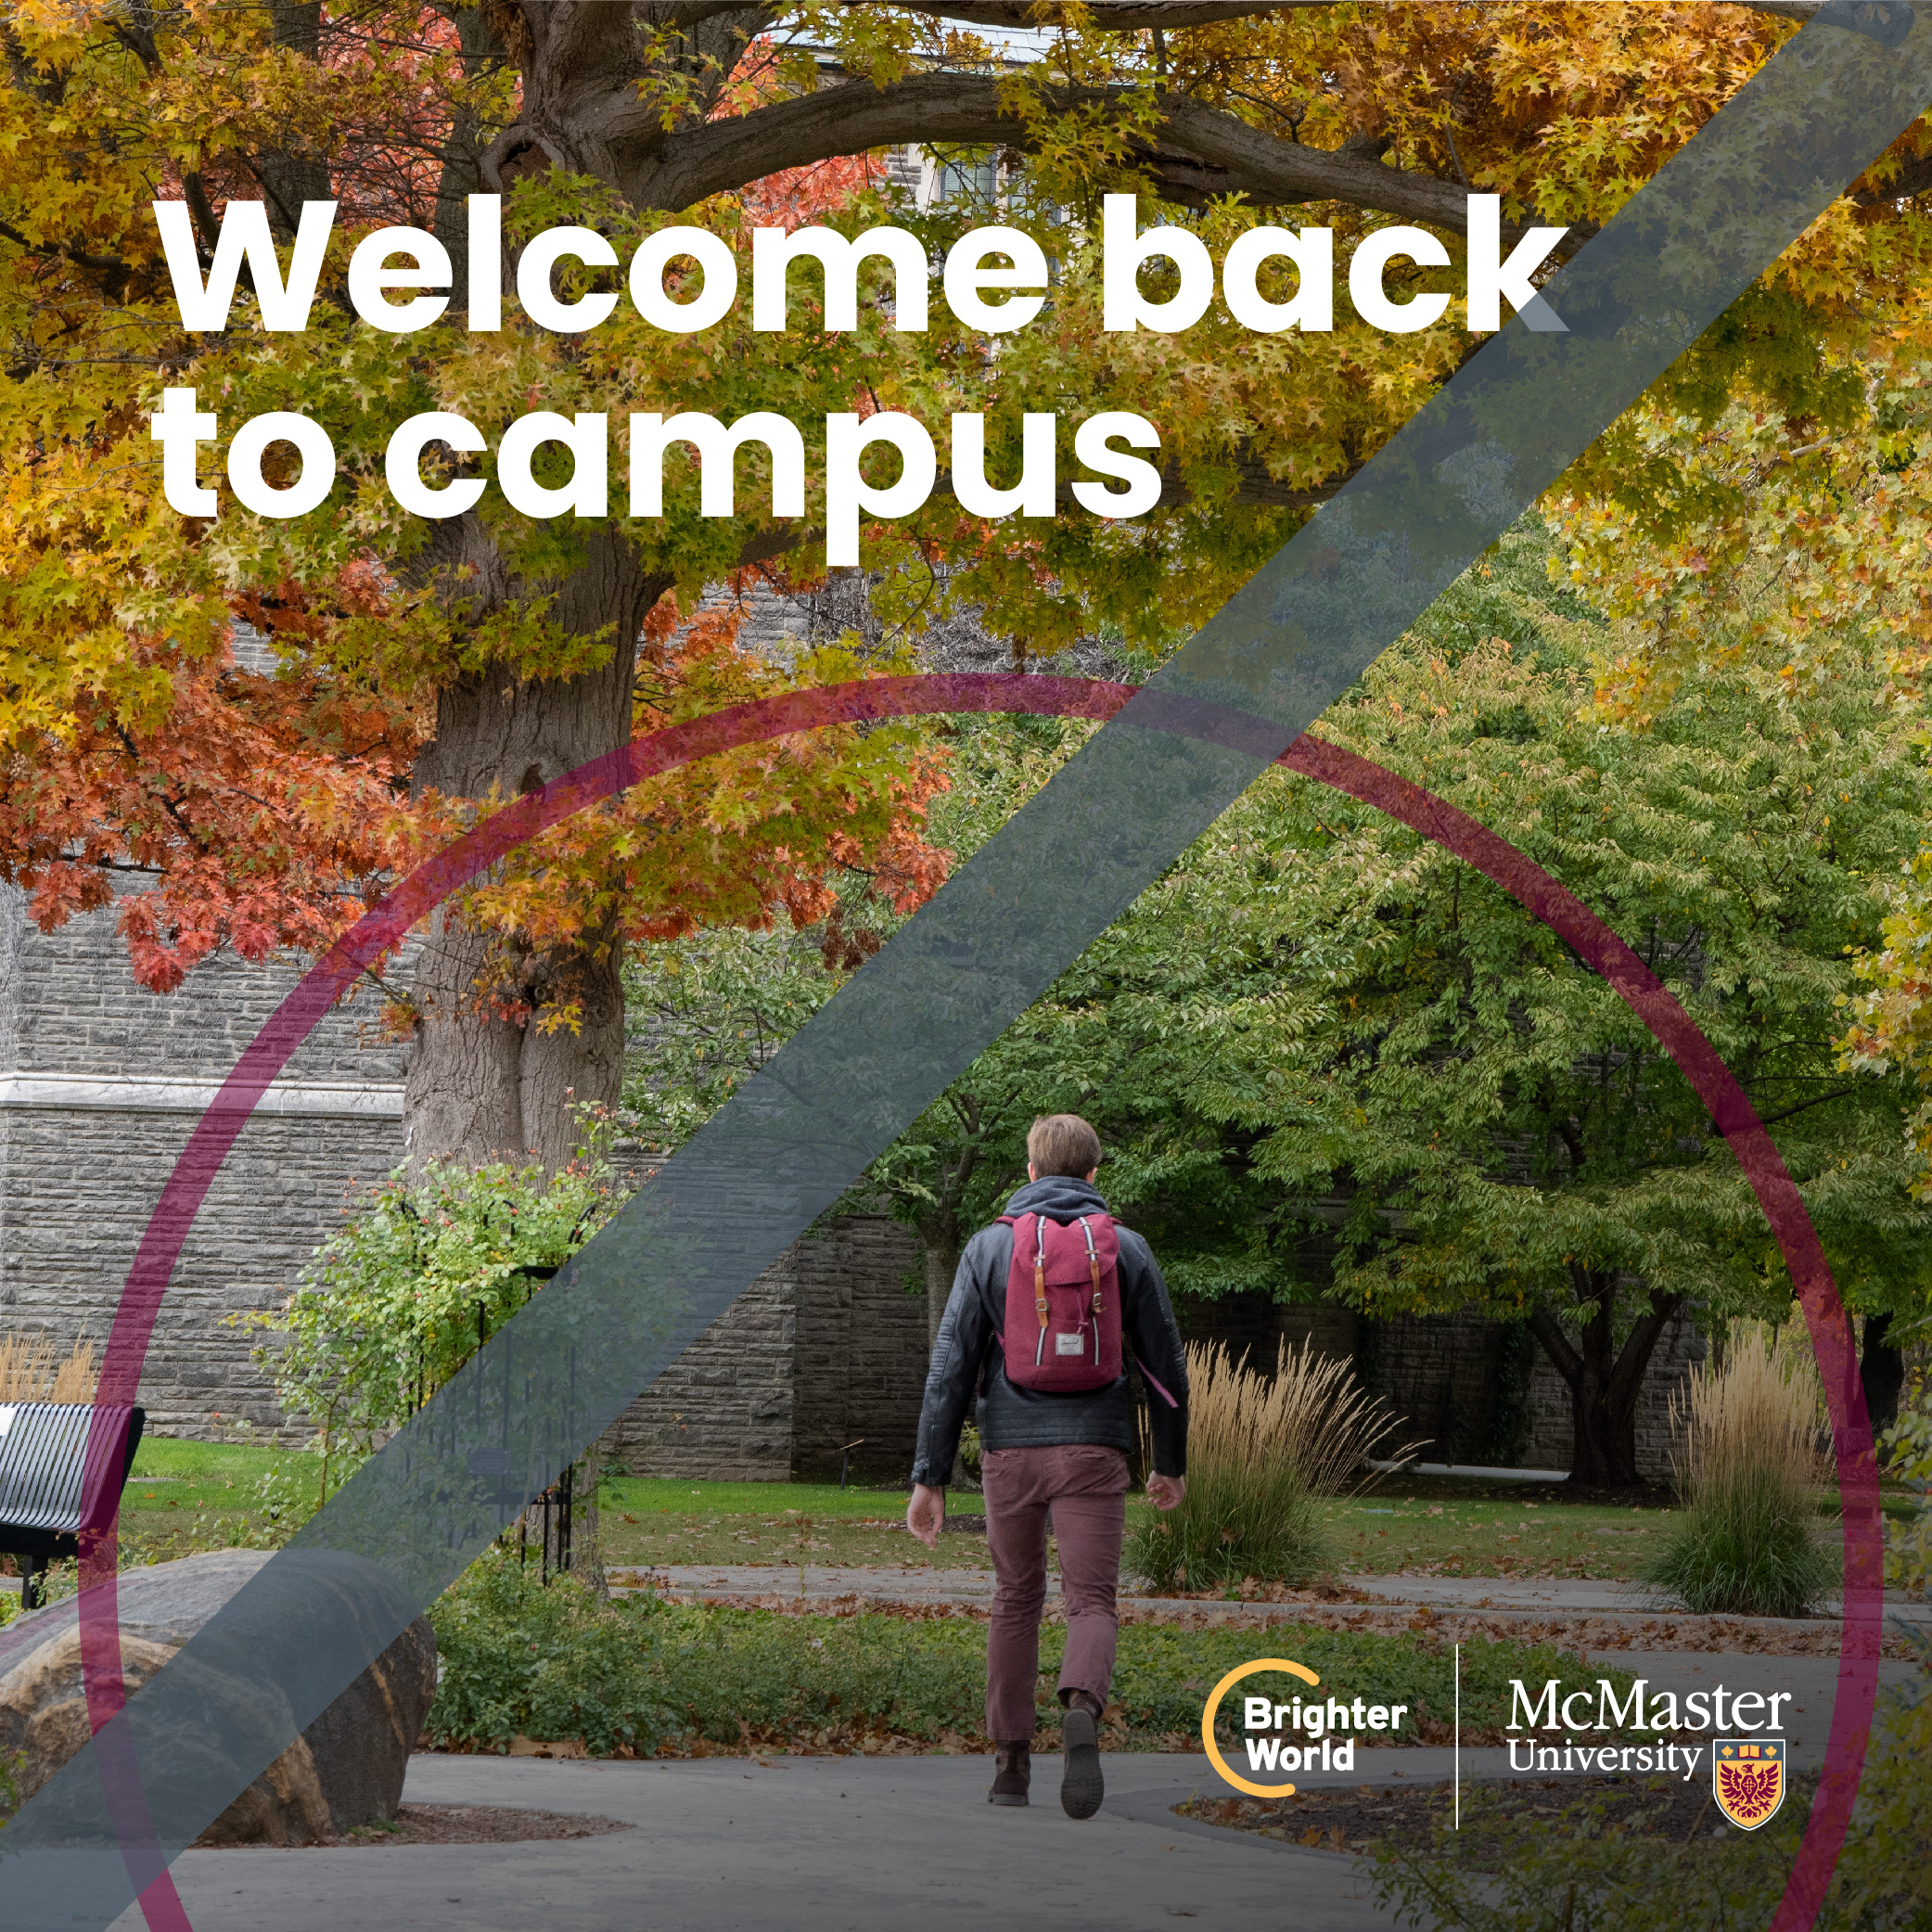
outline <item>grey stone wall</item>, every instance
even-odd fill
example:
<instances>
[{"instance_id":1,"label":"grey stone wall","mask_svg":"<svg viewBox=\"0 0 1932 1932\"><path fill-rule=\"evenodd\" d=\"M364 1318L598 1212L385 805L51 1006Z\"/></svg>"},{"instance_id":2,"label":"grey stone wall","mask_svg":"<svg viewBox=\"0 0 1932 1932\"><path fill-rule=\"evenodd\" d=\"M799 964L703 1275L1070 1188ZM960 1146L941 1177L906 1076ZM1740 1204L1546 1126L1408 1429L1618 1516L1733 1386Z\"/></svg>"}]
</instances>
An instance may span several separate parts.
<instances>
[{"instance_id":1,"label":"grey stone wall","mask_svg":"<svg viewBox=\"0 0 1932 1932\"><path fill-rule=\"evenodd\" d=\"M1363 1325L1373 1333L1363 1362L1365 1381L1401 1418L1400 1439L1416 1444L1414 1453L1423 1461L1511 1465L1520 1462L1528 1419L1511 1413L1508 1356L1517 1331L1472 1314L1393 1317Z\"/></svg>"},{"instance_id":2,"label":"grey stone wall","mask_svg":"<svg viewBox=\"0 0 1932 1932\"><path fill-rule=\"evenodd\" d=\"M77 918L49 936L33 927L19 891L0 888L0 1326L47 1332L62 1344L83 1333L103 1341L147 1223L193 1126L235 1060L294 981L293 965L222 956L204 963L175 995L154 996L134 984L109 911ZM396 1049L365 1043L374 1004L365 999L328 1015L273 1086L211 1183L162 1304L140 1392L156 1432L201 1436L284 1427L266 1369L253 1360L253 1342L229 1318L282 1299L303 1260L337 1224L352 1186L382 1175L401 1158L401 1103Z\"/></svg>"},{"instance_id":3,"label":"grey stone wall","mask_svg":"<svg viewBox=\"0 0 1932 1932\"><path fill-rule=\"evenodd\" d=\"M674 1362L615 1425L608 1439L617 1456L635 1474L724 1480L787 1480L791 1473L796 1333L795 1288L787 1256L750 1287Z\"/></svg>"},{"instance_id":4,"label":"grey stone wall","mask_svg":"<svg viewBox=\"0 0 1932 1932\"><path fill-rule=\"evenodd\" d=\"M1184 1341L1205 1345L1222 1344L1237 1362L1245 1357L1250 1366L1272 1374L1283 1341L1295 1350L1311 1339L1315 1355L1356 1360L1361 1345L1361 1326L1353 1311L1331 1302L1277 1303L1263 1294L1233 1295L1212 1299L1182 1297L1175 1299L1176 1321Z\"/></svg>"},{"instance_id":5,"label":"grey stone wall","mask_svg":"<svg viewBox=\"0 0 1932 1932\"><path fill-rule=\"evenodd\" d=\"M886 1217L854 1217L838 1222L822 1237L802 1240L789 1254L798 1308L793 1457L800 1470L822 1474L838 1468L844 1446L859 1440L852 1462L870 1470L910 1471L928 1355L920 1247L913 1230ZM918 1283L922 1292L908 1292L909 1278Z\"/></svg>"},{"instance_id":6,"label":"grey stone wall","mask_svg":"<svg viewBox=\"0 0 1932 1932\"><path fill-rule=\"evenodd\" d=\"M244 1047L296 979L296 962L206 961L174 995L149 995L134 984L109 911L74 920L51 936L33 928L20 893L0 888L0 1330L45 1331L63 1345L83 1333L104 1341L145 1227L194 1124ZM161 1307L140 1389L153 1432L205 1439L249 1431L299 1440L307 1432L282 1414L256 1343L232 1318L281 1301L312 1251L338 1226L356 1189L384 1176L403 1160L400 1050L365 1038L374 1004L362 1000L327 1016L249 1120L209 1188ZM925 1363L923 1304L901 1286L916 1260L908 1230L864 1217L801 1243L736 1303L615 1426L616 1448L643 1471L724 1478L785 1480L800 1454L822 1457L859 1435L909 1465Z\"/></svg>"},{"instance_id":7,"label":"grey stone wall","mask_svg":"<svg viewBox=\"0 0 1932 1932\"><path fill-rule=\"evenodd\" d=\"M632 1407L614 1431L614 1451L635 1473L669 1477L783 1480L795 1470L816 1474L837 1468L845 1445L864 1439L853 1461L873 1470L904 1472L911 1465L927 1360L924 1302L902 1286L918 1262L917 1242L907 1228L884 1217L846 1218L800 1240Z\"/></svg>"},{"instance_id":8,"label":"grey stone wall","mask_svg":"<svg viewBox=\"0 0 1932 1932\"><path fill-rule=\"evenodd\" d=\"M385 1171L397 1156L397 1121L267 1114L251 1120L211 1185L161 1306L139 1388L151 1433L220 1438L240 1430L288 1434L267 1367L254 1358L257 1342L233 1320L243 1311L272 1307L286 1297L302 1262L339 1219L352 1186ZM83 1333L103 1342L150 1211L198 1117L186 1111L120 1111L30 1107L0 1108L0 1160L5 1162L5 1207L0 1209L0 1247L5 1262L0 1326L48 1332L63 1344Z\"/></svg>"},{"instance_id":9,"label":"grey stone wall","mask_svg":"<svg viewBox=\"0 0 1932 1932\"><path fill-rule=\"evenodd\" d=\"M1421 1460L1564 1470L1573 1462L1569 1391L1539 1346L1517 1327L1471 1314L1364 1319L1331 1303L1276 1304L1260 1294L1208 1301L1180 1299L1175 1309L1183 1335L1189 1342L1220 1343L1259 1366L1272 1366L1283 1337L1294 1347L1311 1337L1316 1353L1351 1360L1358 1378L1404 1420L1397 1435ZM1640 1396L1636 1427L1638 1472L1650 1480L1667 1480L1671 1472L1670 1400L1693 1363L1704 1359L1707 1344L1689 1315L1678 1317L1659 1340Z\"/></svg>"}]
</instances>

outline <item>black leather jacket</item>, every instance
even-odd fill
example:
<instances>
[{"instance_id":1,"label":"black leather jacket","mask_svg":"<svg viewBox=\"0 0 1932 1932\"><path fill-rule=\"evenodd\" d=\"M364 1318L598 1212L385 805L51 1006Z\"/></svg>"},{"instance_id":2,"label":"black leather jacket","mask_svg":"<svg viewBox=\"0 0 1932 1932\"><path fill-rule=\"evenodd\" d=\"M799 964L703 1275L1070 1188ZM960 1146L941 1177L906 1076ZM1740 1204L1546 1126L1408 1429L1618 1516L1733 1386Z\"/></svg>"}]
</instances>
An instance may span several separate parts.
<instances>
[{"instance_id":1,"label":"black leather jacket","mask_svg":"<svg viewBox=\"0 0 1932 1932\"><path fill-rule=\"evenodd\" d=\"M997 1223L976 1234L963 1253L935 1345L925 1389L913 1481L942 1488L950 1478L968 1405L978 1393L979 1438L984 1450L1072 1444L1113 1446L1132 1454L1138 1447L1130 1379L1125 1373L1107 1388L1072 1395L1017 1388L1006 1377L997 1337L1003 1327L1013 1238L1011 1227ZM1185 1473L1187 1388L1183 1347L1163 1278L1145 1239L1125 1227L1118 1227L1123 1342L1146 1378L1164 1388L1173 1406L1150 1386L1147 1400L1154 1473L1179 1477ZM1041 1212L1062 1223L1107 1208L1092 1184L1072 1177L1046 1176L1019 1189L1007 1203L1007 1214Z\"/></svg>"}]
</instances>

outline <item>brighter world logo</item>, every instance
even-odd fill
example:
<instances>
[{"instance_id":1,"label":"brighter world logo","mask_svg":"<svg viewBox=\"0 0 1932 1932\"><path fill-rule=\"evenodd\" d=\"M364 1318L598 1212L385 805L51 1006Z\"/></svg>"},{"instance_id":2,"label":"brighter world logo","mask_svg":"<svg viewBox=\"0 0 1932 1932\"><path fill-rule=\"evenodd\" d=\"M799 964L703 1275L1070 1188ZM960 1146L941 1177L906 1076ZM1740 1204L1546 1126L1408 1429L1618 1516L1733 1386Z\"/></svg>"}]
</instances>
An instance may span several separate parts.
<instances>
[{"instance_id":1,"label":"brighter world logo","mask_svg":"<svg viewBox=\"0 0 1932 1932\"><path fill-rule=\"evenodd\" d=\"M1314 1770L1352 1772L1358 1734L1400 1734L1410 1707L1370 1703L1360 1697L1295 1698L1284 1703L1257 1695L1244 1698L1245 1746L1249 1772ZM1235 1789L1258 1798L1293 1795L1294 1784L1261 1785L1235 1772L1224 1758L1215 1735L1215 1724L1223 1696L1235 1684L1260 1672L1286 1672L1317 1688L1322 1680L1306 1666L1287 1658L1257 1658L1234 1669L1217 1683L1204 1706L1201 1733L1205 1749L1220 1775Z\"/></svg>"}]
</instances>

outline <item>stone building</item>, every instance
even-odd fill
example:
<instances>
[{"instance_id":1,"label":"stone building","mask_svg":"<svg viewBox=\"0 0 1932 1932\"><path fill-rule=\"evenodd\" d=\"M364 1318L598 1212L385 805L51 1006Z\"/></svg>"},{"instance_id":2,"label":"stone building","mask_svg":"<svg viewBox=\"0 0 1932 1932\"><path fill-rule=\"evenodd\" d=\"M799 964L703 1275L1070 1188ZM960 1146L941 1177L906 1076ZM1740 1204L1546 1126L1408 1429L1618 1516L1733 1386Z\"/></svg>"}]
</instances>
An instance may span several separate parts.
<instances>
[{"instance_id":1,"label":"stone building","mask_svg":"<svg viewBox=\"0 0 1932 1932\"><path fill-rule=\"evenodd\" d=\"M0 887L0 1325L104 1340L142 1232L193 1126L234 1061L293 982L294 972L219 956L199 966L178 994L158 998L134 985L109 910L74 919L51 936L35 929L19 891ZM249 1338L228 1318L278 1301L302 1261L338 1221L349 1190L395 1166L401 1151L401 1074L393 1050L367 1049L357 1039L357 1006L329 1015L264 1098L207 1195L161 1311L142 1386L152 1430L192 1435L280 1428L282 1417Z\"/></svg>"},{"instance_id":2,"label":"stone building","mask_svg":"<svg viewBox=\"0 0 1932 1932\"><path fill-rule=\"evenodd\" d=\"M143 1230L192 1127L243 1048L294 981L294 966L217 956L198 968L178 993L156 997L133 983L110 911L80 917L50 936L34 928L19 892L0 888L0 1328L104 1338ZM887 1217L851 1217L800 1241L632 1407L614 1432L617 1450L639 1472L754 1480L835 1470L849 1447L855 1469L896 1479L910 1463L927 1350L916 1240ZM193 1437L293 1434L275 1398L272 1375L235 1317L277 1304L315 1247L338 1226L354 1190L390 1172L403 1158L400 1050L370 1038L368 1004L353 1002L328 1016L270 1089L209 1191L163 1305L141 1388L154 1431ZM1248 1297L1181 1308L1184 1330L1273 1360L1278 1337L1343 1357L1404 1416L1428 1459L1562 1468L1569 1462L1567 1391L1520 1331L1466 1317L1413 1317L1369 1324L1333 1305L1282 1306ZM1641 1465L1657 1477L1669 1469L1668 1391L1703 1346L1686 1321L1660 1344L1638 1422Z\"/></svg>"}]
</instances>

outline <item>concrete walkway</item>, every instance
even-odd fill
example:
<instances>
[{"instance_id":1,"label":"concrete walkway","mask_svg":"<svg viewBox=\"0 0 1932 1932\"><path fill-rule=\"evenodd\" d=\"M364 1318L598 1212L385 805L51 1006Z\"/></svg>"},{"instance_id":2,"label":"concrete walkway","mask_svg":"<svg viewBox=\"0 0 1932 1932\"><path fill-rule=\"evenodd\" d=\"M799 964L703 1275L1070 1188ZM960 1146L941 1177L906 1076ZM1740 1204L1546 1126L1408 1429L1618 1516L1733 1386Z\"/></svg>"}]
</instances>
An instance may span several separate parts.
<instances>
[{"instance_id":1,"label":"concrete walkway","mask_svg":"<svg viewBox=\"0 0 1932 1932\"><path fill-rule=\"evenodd\" d=\"M1436 1576L1409 1573L1357 1574L1337 1580L1342 1587L1402 1604L1474 1608L1499 1608L1562 1615L1629 1614L1635 1615L1680 1615L1641 1583L1595 1580ZM1932 1608L1924 1600L1895 1592L1885 1593L1886 1614L1924 1621L1932 1618ZM1839 1600L1831 1597L1820 1601L1818 1621L1838 1621Z\"/></svg>"},{"instance_id":2,"label":"concrete walkway","mask_svg":"<svg viewBox=\"0 0 1932 1932\"><path fill-rule=\"evenodd\" d=\"M173 1871L196 1932L331 1932L364 1924L427 1932L979 1932L1004 1925L1079 1932L1136 1932L1185 1920L1232 1932L1291 1924L1298 1932L1369 1932L1392 1926L1352 1858L1221 1830L1172 1815L1175 1802L1226 1792L1204 1755L1120 1754L1107 1757L1107 1799L1096 1819L1075 1823L1057 1806L1058 1757L1036 1759L1035 1804L1021 1812L987 1806L988 1757L722 1758L638 1763L416 1755L404 1794L412 1803L508 1806L619 1818L636 1829L587 1839L503 1845L189 1851ZM1789 1688L1800 1694L1788 1732L1798 1765L1819 1762L1829 1720L1831 1664L1824 1659L1700 1657L1645 1660L1653 1688ZM1449 1781L1453 1761L1448 1749L1363 1750L1351 1773L1298 1772L1301 1788ZM1512 1774L1505 1750L1471 1748L1461 1755L1464 1785ZM127 1913L115 1932L145 1932L138 1913ZM1690 1775L1708 1787L1708 1754Z\"/></svg>"},{"instance_id":3,"label":"concrete walkway","mask_svg":"<svg viewBox=\"0 0 1932 1932\"><path fill-rule=\"evenodd\" d=\"M514 1805L626 1819L639 1828L588 1839L512 1845L190 1851L173 1868L196 1932L340 1932L345 1924L434 1932L983 1932L1003 1926L1088 1932L1171 1926L1183 1919L1230 1932L1292 1922L1298 1932L1357 1932L1391 1926L1348 1858L1193 1824L1169 1810L1193 1792L1219 1788L1205 1757L1109 1756L1107 1801L1096 1819L1075 1823L1058 1809L1056 1756L1040 1762L1031 1808L1002 1810L985 1803L990 1758L786 1759L595 1763L423 1756L412 1759L405 1796L411 1802ZM1447 1752L1366 1753L1349 1785L1396 1772L1416 1779L1447 1774ZM143 1932L138 1913L119 1919L115 1932Z\"/></svg>"},{"instance_id":4,"label":"concrete walkway","mask_svg":"<svg viewBox=\"0 0 1932 1932\"><path fill-rule=\"evenodd\" d=\"M196 1932L333 1932L364 1922L415 1932L984 1932L988 1925L1051 1926L1068 1932L1135 1932L1184 1920L1228 1929L1291 1923L1299 1932L1364 1932L1394 1926L1351 1858L1226 1832L1172 1815L1173 1803L1225 1790L1201 1755L1120 1754L1107 1759L1107 1798L1098 1818L1076 1824L1057 1808L1057 1758L1042 1756L1035 1805L1021 1812L985 1804L987 1757L734 1758L614 1763L419 1755L411 1760L406 1795L415 1803L513 1806L616 1817L636 1828L589 1839L518 1844L188 1852L174 1871ZM1652 1689L1791 1691L1784 1728L1798 1765L1819 1763L1828 1733L1837 1667L1829 1657L1593 1651L1592 1662L1641 1671ZM1355 1579L1397 1607L1402 1585L1428 1583L1442 1608L1494 1611L1501 1596L1529 1616L1605 1616L1606 1586L1468 1579ZM991 1593L990 1574L912 1566L889 1570L807 1567L807 1597L980 1602ZM1297 1773L1302 1787L1448 1780L1453 1760L1446 1749L1363 1750L1351 1773ZM797 1593L798 1569L701 1566L659 1576L680 1592L711 1596ZM1461 1757L1465 1783L1511 1774L1505 1751L1471 1748ZM1184 1599L1174 1609L1292 1615L1296 1605L1210 1606ZM1904 1682L1913 1667L1887 1664L1881 1681ZM132 1912L116 1932L143 1932Z\"/></svg>"},{"instance_id":5,"label":"concrete walkway","mask_svg":"<svg viewBox=\"0 0 1932 1932\"><path fill-rule=\"evenodd\" d=\"M1094 1932L1163 1926L1182 1918L1229 1929L1292 1924L1298 1932L1367 1932L1392 1926L1352 1859L1232 1833L1172 1815L1171 1806L1192 1795L1226 1792L1203 1755L1120 1754L1107 1758L1107 1799L1096 1819L1076 1824L1058 1810L1056 1756L1037 1760L1035 1805L1018 1812L985 1804L991 1759L976 1757L723 1758L637 1763L416 1755L404 1795L415 1803L509 1806L615 1817L637 1828L590 1839L502 1845L188 1852L174 1867L196 1932L333 1932L361 1923L417 1932L979 1932L1006 1923ZM1798 1767L1820 1763L1828 1732L1836 1664L1822 1657L1646 1656L1640 1666L1652 1690L1791 1690L1784 1728ZM1449 1749L1362 1750L1352 1772L1297 1772L1300 1787L1447 1782L1454 1761ZM1482 1747L1461 1754L1464 1785L1512 1775L1506 1751ZM1606 1652L1593 1661L1630 1669L1630 1652ZM138 1914L127 1913L115 1932L144 1932ZM1912 1667L1887 1664L1881 1676L1900 1682ZM1689 1772L1708 1786L1708 1754Z\"/></svg>"}]
</instances>

